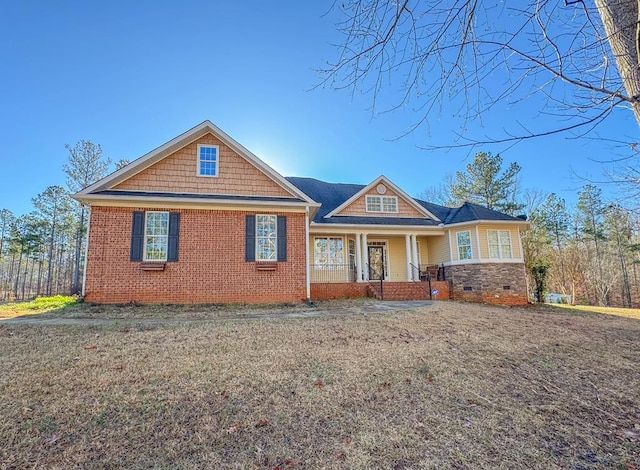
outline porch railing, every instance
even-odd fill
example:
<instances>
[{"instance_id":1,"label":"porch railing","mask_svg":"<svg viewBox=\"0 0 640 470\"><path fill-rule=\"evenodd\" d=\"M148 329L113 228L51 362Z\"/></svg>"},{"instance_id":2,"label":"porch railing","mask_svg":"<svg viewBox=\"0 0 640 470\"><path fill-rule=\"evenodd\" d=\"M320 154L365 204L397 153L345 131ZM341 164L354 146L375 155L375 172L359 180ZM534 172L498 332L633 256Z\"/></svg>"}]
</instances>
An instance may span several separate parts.
<instances>
[{"instance_id":1,"label":"porch railing","mask_svg":"<svg viewBox=\"0 0 640 470\"><path fill-rule=\"evenodd\" d=\"M420 267L417 266L410 262L410 266L413 273L413 282L424 291L429 295L429 299L432 300L432 288L431 283L432 277L430 271L422 271ZM423 284L428 284L424 287Z\"/></svg>"},{"instance_id":2,"label":"porch railing","mask_svg":"<svg viewBox=\"0 0 640 470\"><path fill-rule=\"evenodd\" d=\"M355 267L348 264L312 264L310 267L310 283L343 283L356 282L357 280Z\"/></svg>"},{"instance_id":3,"label":"porch railing","mask_svg":"<svg viewBox=\"0 0 640 470\"><path fill-rule=\"evenodd\" d=\"M418 268L410 262L413 271L417 276L420 280L427 280L428 276L432 280L442 281L445 280L445 275L444 264L439 265L437 264L420 264Z\"/></svg>"}]
</instances>

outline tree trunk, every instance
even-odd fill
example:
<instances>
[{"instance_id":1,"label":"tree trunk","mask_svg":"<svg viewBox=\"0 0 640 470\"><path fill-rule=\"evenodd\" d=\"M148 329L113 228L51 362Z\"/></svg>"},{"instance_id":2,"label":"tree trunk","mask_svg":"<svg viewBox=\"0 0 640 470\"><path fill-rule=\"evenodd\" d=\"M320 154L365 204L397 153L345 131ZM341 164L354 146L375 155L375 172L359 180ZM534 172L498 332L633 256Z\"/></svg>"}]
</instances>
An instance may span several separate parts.
<instances>
[{"instance_id":1,"label":"tree trunk","mask_svg":"<svg viewBox=\"0 0 640 470\"><path fill-rule=\"evenodd\" d=\"M54 206L54 213L51 230L49 245L48 260L47 280L46 291L46 295L49 296L51 295L52 284L53 264L53 254L55 239L56 221L56 217L55 212L56 208Z\"/></svg>"},{"instance_id":2,"label":"tree trunk","mask_svg":"<svg viewBox=\"0 0 640 470\"><path fill-rule=\"evenodd\" d=\"M608 41L616 60L616 64L628 96L634 98L632 105L636 119L640 125L640 49L638 45L640 40L639 5L639 0L594 0L604 26Z\"/></svg>"},{"instance_id":3,"label":"tree trunk","mask_svg":"<svg viewBox=\"0 0 640 470\"><path fill-rule=\"evenodd\" d=\"M73 282L72 289L72 294L79 294L80 265L81 247L82 247L83 235L85 212L84 206L81 206L80 219L76 242L75 253L75 262Z\"/></svg>"},{"instance_id":4,"label":"tree trunk","mask_svg":"<svg viewBox=\"0 0 640 470\"><path fill-rule=\"evenodd\" d=\"M23 255L23 246L21 246L18 261L17 271L15 276L14 293L14 299L17 300L18 296L19 280L21 272L21 263Z\"/></svg>"}]
</instances>

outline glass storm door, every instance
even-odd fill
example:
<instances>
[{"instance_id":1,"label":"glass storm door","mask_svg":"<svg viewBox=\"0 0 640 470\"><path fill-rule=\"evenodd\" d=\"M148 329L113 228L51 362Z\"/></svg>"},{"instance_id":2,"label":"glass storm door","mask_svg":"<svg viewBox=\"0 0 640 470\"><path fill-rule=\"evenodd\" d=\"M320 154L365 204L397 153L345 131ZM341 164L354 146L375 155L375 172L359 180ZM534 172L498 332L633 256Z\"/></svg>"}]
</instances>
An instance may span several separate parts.
<instances>
[{"instance_id":1,"label":"glass storm door","mask_svg":"<svg viewBox=\"0 0 640 470\"><path fill-rule=\"evenodd\" d=\"M385 272L384 247L382 246L368 246L369 272L369 280L384 280L385 277L384 272Z\"/></svg>"}]
</instances>

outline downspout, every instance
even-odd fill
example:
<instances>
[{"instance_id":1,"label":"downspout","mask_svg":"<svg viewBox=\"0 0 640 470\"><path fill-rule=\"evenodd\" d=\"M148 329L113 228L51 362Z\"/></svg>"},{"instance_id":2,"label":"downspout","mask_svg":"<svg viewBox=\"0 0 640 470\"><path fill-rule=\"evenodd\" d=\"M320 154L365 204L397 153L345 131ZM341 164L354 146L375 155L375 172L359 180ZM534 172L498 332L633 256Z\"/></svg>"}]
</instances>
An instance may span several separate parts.
<instances>
[{"instance_id":1,"label":"downspout","mask_svg":"<svg viewBox=\"0 0 640 470\"><path fill-rule=\"evenodd\" d=\"M310 280L309 247L309 241L310 243L309 234L309 206L306 206L305 211L305 253L306 263L305 261L306 267L306 294L307 300L311 300L310 289Z\"/></svg>"},{"instance_id":2,"label":"downspout","mask_svg":"<svg viewBox=\"0 0 640 470\"><path fill-rule=\"evenodd\" d=\"M86 241L84 253L84 267L83 271L82 292L82 297L84 298L86 290L86 281L88 261L88 254L90 233L91 211L91 206L88 206L87 223L86 227L87 229Z\"/></svg>"}]
</instances>

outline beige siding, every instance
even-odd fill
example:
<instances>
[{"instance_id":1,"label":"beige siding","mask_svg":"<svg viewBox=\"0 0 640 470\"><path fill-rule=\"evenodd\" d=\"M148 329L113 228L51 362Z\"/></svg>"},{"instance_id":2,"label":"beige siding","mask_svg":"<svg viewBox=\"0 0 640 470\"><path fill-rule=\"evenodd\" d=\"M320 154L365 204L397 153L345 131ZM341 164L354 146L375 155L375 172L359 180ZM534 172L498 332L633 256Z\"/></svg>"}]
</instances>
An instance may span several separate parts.
<instances>
[{"instance_id":1,"label":"beige siding","mask_svg":"<svg viewBox=\"0 0 640 470\"><path fill-rule=\"evenodd\" d=\"M398 213L374 213L366 211L366 195L370 195L381 196L376 191L376 187L361 196L335 215L366 216L400 217L419 217L424 218L425 216L413 207L405 200L390 189L389 187L384 195L385 196L396 196L398 199Z\"/></svg>"},{"instance_id":2,"label":"beige siding","mask_svg":"<svg viewBox=\"0 0 640 470\"><path fill-rule=\"evenodd\" d=\"M431 264L438 264L450 261L450 253L448 233L442 236L438 236L428 237L428 259L426 263ZM423 263L425 263L424 258L424 253L423 256Z\"/></svg>"},{"instance_id":3,"label":"beige siding","mask_svg":"<svg viewBox=\"0 0 640 470\"><path fill-rule=\"evenodd\" d=\"M419 250L418 265L424 265L429 263L428 258L429 258L428 253L429 252L428 241L430 237L422 236L418 236L417 239Z\"/></svg>"},{"instance_id":4,"label":"beige siding","mask_svg":"<svg viewBox=\"0 0 640 470\"><path fill-rule=\"evenodd\" d=\"M496 224L492 225L478 225L478 234L480 242L481 257L488 260L489 256L487 234L487 230L495 230L504 231L508 230L510 234L513 258L522 258L522 252L518 227L516 226L511 226Z\"/></svg>"},{"instance_id":5,"label":"beige siding","mask_svg":"<svg viewBox=\"0 0 640 470\"><path fill-rule=\"evenodd\" d=\"M387 237L387 248L389 260L388 264L390 273L389 280L399 282L407 280L407 268L406 247L405 236L400 237Z\"/></svg>"},{"instance_id":6,"label":"beige siding","mask_svg":"<svg viewBox=\"0 0 640 470\"><path fill-rule=\"evenodd\" d=\"M112 189L125 190L178 192L202 194L245 195L251 195L285 197L293 197L290 193L233 150L211 134L207 134L163 159L146 169L117 185ZM218 164L219 177L205 177L197 176L197 144L219 145Z\"/></svg>"}]
</instances>

